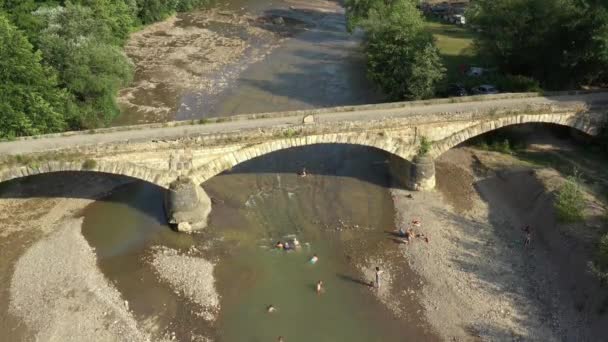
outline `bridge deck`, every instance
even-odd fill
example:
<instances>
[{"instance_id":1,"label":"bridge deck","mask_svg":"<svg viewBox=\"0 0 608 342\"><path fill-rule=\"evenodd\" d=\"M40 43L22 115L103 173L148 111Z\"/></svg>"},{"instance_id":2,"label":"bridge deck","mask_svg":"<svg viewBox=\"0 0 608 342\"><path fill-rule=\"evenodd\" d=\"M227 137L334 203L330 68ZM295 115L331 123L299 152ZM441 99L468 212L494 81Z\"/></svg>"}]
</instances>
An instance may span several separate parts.
<instances>
[{"instance_id":1,"label":"bridge deck","mask_svg":"<svg viewBox=\"0 0 608 342\"><path fill-rule=\"evenodd\" d=\"M303 112L286 112L283 116L253 119L241 119L232 121L202 124L164 127L135 126L128 130L107 130L106 132L90 134L86 132L64 136L56 135L4 142L0 143L0 155L14 155L31 153L82 146L130 141L132 142L180 138L186 136L197 136L246 130L298 125L302 123ZM315 121L324 123L358 121L367 121L394 118L402 118L415 115L483 111L498 109L517 110L532 105L576 106L601 107L608 105L608 92L599 92L579 95L568 95L547 97L535 96L523 98L512 98L513 94L506 94L506 98L486 100L479 100L457 103L447 103L411 106L385 105L353 107L353 110L347 111L342 110L333 112L329 109L325 109L320 113L315 115Z\"/></svg>"}]
</instances>

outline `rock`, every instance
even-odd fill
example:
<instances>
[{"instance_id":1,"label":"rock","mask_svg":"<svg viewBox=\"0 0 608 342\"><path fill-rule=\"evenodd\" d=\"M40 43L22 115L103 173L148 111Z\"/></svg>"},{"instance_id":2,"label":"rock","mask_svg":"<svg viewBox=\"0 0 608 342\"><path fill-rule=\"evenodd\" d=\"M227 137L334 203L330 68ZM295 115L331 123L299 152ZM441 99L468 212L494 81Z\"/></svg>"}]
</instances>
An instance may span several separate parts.
<instances>
[{"instance_id":1,"label":"rock","mask_svg":"<svg viewBox=\"0 0 608 342\"><path fill-rule=\"evenodd\" d=\"M314 116L312 115L308 115L303 118L303 124L313 124L315 120L314 121Z\"/></svg>"},{"instance_id":2,"label":"rock","mask_svg":"<svg viewBox=\"0 0 608 342\"><path fill-rule=\"evenodd\" d=\"M283 17L282 17L278 16L280 17L276 17L272 19L273 24L277 25L281 25L281 26L285 25L285 21L284 21Z\"/></svg>"},{"instance_id":3,"label":"rock","mask_svg":"<svg viewBox=\"0 0 608 342\"><path fill-rule=\"evenodd\" d=\"M192 226L187 222L181 222L177 224L177 230L181 232L187 232L192 230Z\"/></svg>"}]
</instances>

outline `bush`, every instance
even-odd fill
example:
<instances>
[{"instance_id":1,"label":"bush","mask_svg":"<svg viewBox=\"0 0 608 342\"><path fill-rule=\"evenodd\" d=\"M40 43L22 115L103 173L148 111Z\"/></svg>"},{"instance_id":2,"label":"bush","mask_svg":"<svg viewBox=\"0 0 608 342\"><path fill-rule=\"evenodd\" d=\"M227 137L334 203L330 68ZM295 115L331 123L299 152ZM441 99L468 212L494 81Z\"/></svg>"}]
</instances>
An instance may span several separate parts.
<instances>
[{"instance_id":1,"label":"bush","mask_svg":"<svg viewBox=\"0 0 608 342\"><path fill-rule=\"evenodd\" d=\"M589 268L592 274L593 274L603 283L608 282L608 234L605 234L599 241L595 259L594 261L589 263Z\"/></svg>"},{"instance_id":2,"label":"bush","mask_svg":"<svg viewBox=\"0 0 608 342\"><path fill-rule=\"evenodd\" d=\"M88 159L83 162L82 167L85 170L90 170L94 169L97 165L97 163L95 160L91 159Z\"/></svg>"},{"instance_id":3,"label":"bush","mask_svg":"<svg viewBox=\"0 0 608 342\"><path fill-rule=\"evenodd\" d=\"M419 156L423 156L427 155L430 151L432 144L425 136L422 136L420 141L420 145L417 153L418 155Z\"/></svg>"},{"instance_id":4,"label":"bush","mask_svg":"<svg viewBox=\"0 0 608 342\"><path fill-rule=\"evenodd\" d=\"M558 219L562 222L575 222L583 220L584 200L583 192L580 186L580 180L576 173L574 174L576 175L568 177L566 181L559 189L554 204L557 214Z\"/></svg>"},{"instance_id":5,"label":"bush","mask_svg":"<svg viewBox=\"0 0 608 342\"><path fill-rule=\"evenodd\" d=\"M60 89L55 71L43 64L41 54L34 49L25 36L0 13L0 138L13 138L17 136L31 135L61 131L66 128L65 105L67 98L67 93Z\"/></svg>"},{"instance_id":6,"label":"bush","mask_svg":"<svg viewBox=\"0 0 608 342\"><path fill-rule=\"evenodd\" d=\"M411 1L401 1L389 6L385 5L379 5L369 11L369 17L362 21L361 25L367 33L367 40L365 46L367 60L368 77L385 93L393 100L433 98L437 88L444 78L445 72L442 61L431 34L425 31L424 23L420 13Z\"/></svg>"}]
</instances>

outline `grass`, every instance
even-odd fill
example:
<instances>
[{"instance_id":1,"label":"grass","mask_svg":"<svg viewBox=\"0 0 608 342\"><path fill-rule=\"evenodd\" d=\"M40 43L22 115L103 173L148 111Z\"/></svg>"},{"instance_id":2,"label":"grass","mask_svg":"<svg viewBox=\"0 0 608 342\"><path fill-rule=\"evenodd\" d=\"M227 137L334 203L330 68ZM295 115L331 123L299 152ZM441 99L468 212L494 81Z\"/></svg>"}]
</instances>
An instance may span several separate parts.
<instances>
[{"instance_id":1,"label":"grass","mask_svg":"<svg viewBox=\"0 0 608 342\"><path fill-rule=\"evenodd\" d=\"M460 81L462 77L460 70L460 65L466 65L473 66L482 65L482 61L477 55L474 49L473 42L476 34L467 28L445 23L432 19L427 19L427 29L434 37L447 71L448 83L455 83Z\"/></svg>"}]
</instances>

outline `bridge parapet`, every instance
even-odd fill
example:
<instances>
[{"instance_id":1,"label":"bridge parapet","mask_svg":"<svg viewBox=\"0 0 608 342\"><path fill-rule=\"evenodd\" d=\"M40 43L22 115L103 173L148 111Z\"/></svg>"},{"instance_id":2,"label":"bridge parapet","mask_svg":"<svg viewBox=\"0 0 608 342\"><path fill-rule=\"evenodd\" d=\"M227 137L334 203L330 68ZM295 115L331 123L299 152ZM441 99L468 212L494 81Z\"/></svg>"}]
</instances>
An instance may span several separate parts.
<instances>
[{"instance_id":1,"label":"bridge parapet","mask_svg":"<svg viewBox=\"0 0 608 342\"><path fill-rule=\"evenodd\" d=\"M368 146L382 150L399 160L413 161L411 168L401 171L408 174L407 186L418 191L434 187L434 159L449 149L480 134L506 126L527 123L549 123L568 126L590 135L596 135L606 120L606 112L597 106L592 109L578 103L555 104L542 102L529 105L518 105L504 108L500 106L448 111L430 111L424 106L418 112L409 108L406 114L401 107L374 108L369 111L326 113L312 120L278 121L262 121L258 124L234 122L185 126L181 132L174 129L171 134L157 133L149 135L137 130L125 135L122 131L99 134L66 137L38 143L34 140L21 141L29 147L21 149L25 153L15 153L7 147L17 142L0 144L0 181L49 172L76 171L102 172L121 175L143 180L169 189L168 216L177 225L194 211L205 213L207 198L198 185L242 162L283 149L318 144L348 144ZM428 156L415 159L422 137L433 143ZM196 205L192 209L182 199L196 193ZM192 227L196 223L187 221L181 228ZM208 213L192 220L202 222ZM176 186L191 183L198 186ZM188 215L172 215L181 212Z\"/></svg>"}]
</instances>

